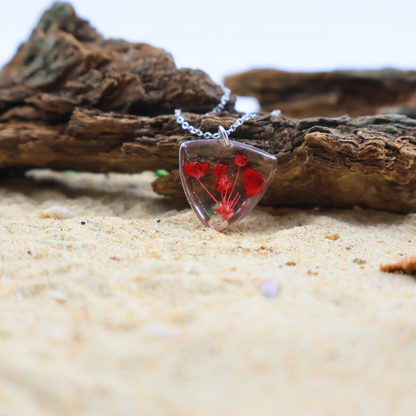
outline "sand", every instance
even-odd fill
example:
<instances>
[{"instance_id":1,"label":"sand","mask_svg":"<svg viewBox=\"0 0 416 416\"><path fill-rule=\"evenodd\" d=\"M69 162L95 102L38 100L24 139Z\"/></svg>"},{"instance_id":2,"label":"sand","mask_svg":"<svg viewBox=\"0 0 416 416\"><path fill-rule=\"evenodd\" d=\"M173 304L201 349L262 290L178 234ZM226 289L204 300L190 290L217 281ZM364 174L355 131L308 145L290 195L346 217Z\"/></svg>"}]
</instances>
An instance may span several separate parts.
<instances>
[{"instance_id":1,"label":"sand","mask_svg":"<svg viewBox=\"0 0 416 416\"><path fill-rule=\"evenodd\" d=\"M1 242L0 295L0 416L60 415L188 416L304 416L383 415L414 416L416 409L416 279L408 275L381 273L378 265L416 252L416 215L403 216L366 210L332 211L260 208L225 235L203 228L185 202L166 200L154 194L150 186L154 174L126 175L59 174L41 170L33 175L37 178L4 182L0 189L0 238ZM64 220L44 218L43 212L53 206L64 207L77 216Z\"/></svg>"}]
</instances>

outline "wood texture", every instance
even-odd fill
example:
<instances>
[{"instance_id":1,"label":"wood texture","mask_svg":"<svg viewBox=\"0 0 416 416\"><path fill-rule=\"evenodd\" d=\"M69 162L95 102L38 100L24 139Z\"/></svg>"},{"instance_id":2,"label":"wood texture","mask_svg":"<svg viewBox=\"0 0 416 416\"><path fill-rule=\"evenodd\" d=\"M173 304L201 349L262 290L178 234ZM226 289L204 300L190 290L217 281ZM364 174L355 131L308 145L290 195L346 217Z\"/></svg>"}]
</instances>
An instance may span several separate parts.
<instances>
[{"instance_id":1,"label":"wood texture","mask_svg":"<svg viewBox=\"0 0 416 416\"><path fill-rule=\"evenodd\" d=\"M116 111L126 114L155 115L172 113L175 108L179 108L197 113L204 113L217 104L223 89L214 83L206 74L199 70L177 69L171 55L163 50L141 43L130 43L120 40L105 40L85 21L76 16L72 7L65 3L55 3L50 10L46 11L28 41L21 46L12 61L0 71L0 103L1 119L3 123L11 120L42 121L48 124L67 122L71 116L76 107L93 108L105 111ZM229 102L229 108L233 108L233 102Z\"/></svg>"},{"instance_id":2,"label":"wood texture","mask_svg":"<svg viewBox=\"0 0 416 416\"><path fill-rule=\"evenodd\" d=\"M225 83L236 95L251 96L258 98L263 110L269 112L275 109L281 109L286 116L297 118L305 118L318 116L335 117L347 114L354 117L365 115L373 115L382 113L401 114L416 118L416 72L386 69L378 71L341 71L317 73L295 73L276 70L254 70L244 73L227 77Z\"/></svg>"},{"instance_id":3,"label":"wood texture","mask_svg":"<svg viewBox=\"0 0 416 416\"><path fill-rule=\"evenodd\" d=\"M261 203L276 206L351 208L355 206L405 213L416 210L416 121L400 115L390 116L368 116L356 118L343 117L337 118L313 118L296 121L278 117L266 116L250 122L238 132L242 142L250 144L276 155L278 162L277 172ZM163 195L180 196L182 192L177 169L169 176L158 179L154 184L155 191ZM204 120L207 125L218 124L218 120ZM226 119L225 124L231 122Z\"/></svg>"},{"instance_id":4,"label":"wood texture","mask_svg":"<svg viewBox=\"0 0 416 416\"><path fill-rule=\"evenodd\" d=\"M193 138L174 121L173 109L177 107L190 111L184 115L188 121L205 131L217 132L219 125L229 126L239 115L233 111L233 101L220 117L200 115L218 103L222 91L204 72L176 68L169 53L146 45L111 40L106 41L85 21L77 17L69 4L56 3L43 17L28 41L20 47L15 57L0 73L0 174L21 173L30 168L44 168L98 172L138 172L163 168L173 172L154 183L154 189L162 195L184 197L178 174L178 149L182 141ZM299 120L263 115L241 126L231 138L252 145L276 155L279 163L277 173L262 203L276 206L319 207L348 207L359 206L398 212L410 212L416 210L416 166L416 121L400 115L328 118L319 117Z\"/></svg>"}]
</instances>

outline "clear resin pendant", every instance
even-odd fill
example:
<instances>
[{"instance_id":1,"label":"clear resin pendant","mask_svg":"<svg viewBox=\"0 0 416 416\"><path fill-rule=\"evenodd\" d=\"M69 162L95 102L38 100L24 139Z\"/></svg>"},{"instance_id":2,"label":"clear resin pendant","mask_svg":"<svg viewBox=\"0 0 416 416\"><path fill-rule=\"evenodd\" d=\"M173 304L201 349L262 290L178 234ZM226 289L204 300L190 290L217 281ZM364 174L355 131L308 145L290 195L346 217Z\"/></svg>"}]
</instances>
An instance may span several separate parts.
<instances>
[{"instance_id":1,"label":"clear resin pendant","mask_svg":"<svg viewBox=\"0 0 416 416\"><path fill-rule=\"evenodd\" d=\"M225 232L250 213L260 200L268 187L277 167L277 159L270 154L250 146L233 141L218 139L216 140L197 140L184 143L180 146L179 155L180 172L183 188L191 206L201 221L207 226L221 232Z\"/></svg>"}]
</instances>

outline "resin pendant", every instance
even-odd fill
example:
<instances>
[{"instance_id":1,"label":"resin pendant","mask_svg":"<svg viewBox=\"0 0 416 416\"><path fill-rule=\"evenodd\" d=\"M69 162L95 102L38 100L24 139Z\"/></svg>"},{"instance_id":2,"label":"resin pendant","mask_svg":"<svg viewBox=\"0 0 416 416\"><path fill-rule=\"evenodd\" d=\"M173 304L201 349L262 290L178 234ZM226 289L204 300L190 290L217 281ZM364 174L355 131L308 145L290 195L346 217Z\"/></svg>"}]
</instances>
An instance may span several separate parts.
<instances>
[{"instance_id":1,"label":"resin pendant","mask_svg":"<svg viewBox=\"0 0 416 416\"><path fill-rule=\"evenodd\" d=\"M183 187L188 200L199 219L207 226L221 232L228 230L252 211L264 194L274 175L277 165L277 159L270 154L250 146L233 141L215 140L197 140L184 143L180 146L179 155L180 173Z\"/></svg>"}]
</instances>

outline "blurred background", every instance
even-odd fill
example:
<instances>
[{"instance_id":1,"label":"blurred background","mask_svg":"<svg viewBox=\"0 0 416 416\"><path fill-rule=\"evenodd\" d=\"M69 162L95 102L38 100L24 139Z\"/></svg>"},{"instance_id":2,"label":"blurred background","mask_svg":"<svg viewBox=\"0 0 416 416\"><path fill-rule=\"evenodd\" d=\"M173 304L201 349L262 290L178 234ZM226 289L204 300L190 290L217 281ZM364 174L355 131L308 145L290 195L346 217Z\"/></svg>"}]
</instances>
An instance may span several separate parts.
<instances>
[{"instance_id":1,"label":"blurred background","mask_svg":"<svg viewBox=\"0 0 416 416\"><path fill-rule=\"evenodd\" d=\"M273 68L289 71L328 71L336 69L378 69L383 68L416 69L416 55L414 51L416 4L415 0L370 0L330 1L326 0L270 1L260 0L253 2L214 0L207 2L162 0L150 2L127 0L70 0L78 15L86 19L107 38L120 38L130 41L144 42L163 48L172 53L178 67L185 67L201 69L208 73L216 83L223 83L225 76L242 72L255 68ZM26 40L42 14L53 3L48 0L22 0L7 2L3 1L0 17L0 61L1 67L11 59L20 43ZM255 99L239 100L239 107L248 110L254 110L256 106Z\"/></svg>"}]
</instances>

